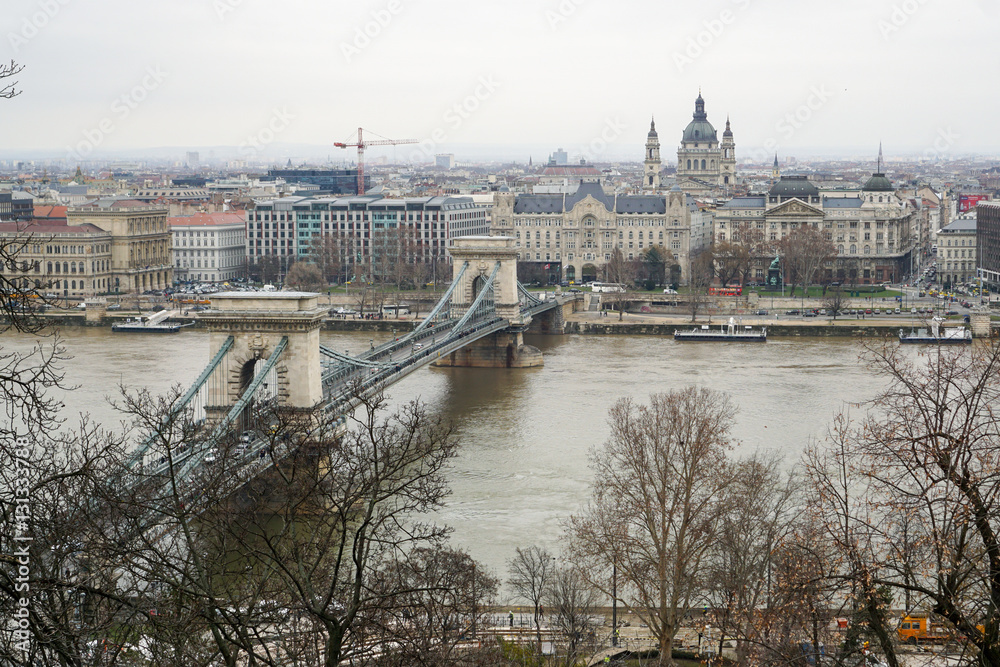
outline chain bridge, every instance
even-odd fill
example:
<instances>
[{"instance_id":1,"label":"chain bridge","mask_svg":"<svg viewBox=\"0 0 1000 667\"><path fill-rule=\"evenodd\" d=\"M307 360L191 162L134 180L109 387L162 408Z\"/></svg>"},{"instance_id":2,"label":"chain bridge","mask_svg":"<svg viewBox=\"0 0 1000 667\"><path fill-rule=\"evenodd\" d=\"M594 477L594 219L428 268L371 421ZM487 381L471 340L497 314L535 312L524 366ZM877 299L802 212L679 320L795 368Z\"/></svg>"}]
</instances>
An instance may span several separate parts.
<instances>
[{"instance_id":1,"label":"chain bridge","mask_svg":"<svg viewBox=\"0 0 1000 667\"><path fill-rule=\"evenodd\" d=\"M319 294L296 292L234 292L213 294L211 307L200 316L210 332L211 360L187 392L177 400L163 420L164 428L199 428L208 433L195 444L164 453L157 433L152 434L133 451L128 464L136 481L172 471L177 480L191 479L203 465L211 465L224 451L244 463L241 478L248 479L281 458L281 452L271 452L272 443L261 415L289 414L306 416L302 423L341 423L363 397L373 395L427 364L473 367L526 367L542 365L541 352L523 343L524 331L561 333L563 315L577 306L577 295L558 295L541 301L517 281L517 250L509 237L467 237L456 239L449 251L453 259L453 280L437 304L416 327L356 356L321 345L319 334L327 309L319 304Z\"/></svg>"}]
</instances>

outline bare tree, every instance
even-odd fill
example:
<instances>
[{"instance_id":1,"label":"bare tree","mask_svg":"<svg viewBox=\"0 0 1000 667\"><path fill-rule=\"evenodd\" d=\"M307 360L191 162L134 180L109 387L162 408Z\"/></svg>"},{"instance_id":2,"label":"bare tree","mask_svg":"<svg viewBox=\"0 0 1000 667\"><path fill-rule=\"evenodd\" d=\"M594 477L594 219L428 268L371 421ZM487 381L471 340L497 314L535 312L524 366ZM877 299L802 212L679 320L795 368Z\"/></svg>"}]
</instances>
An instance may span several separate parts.
<instances>
[{"instance_id":1,"label":"bare tree","mask_svg":"<svg viewBox=\"0 0 1000 667\"><path fill-rule=\"evenodd\" d=\"M627 260L618 248L612 250L611 257L602 268L605 281L621 286L620 290L607 293L612 303L619 312L619 320L623 320L624 309L629 299L629 291L634 284L635 270L634 263Z\"/></svg>"},{"instance_id":2,"label":"bare tree","mask_svg":"<svg viewBox=\"0 0 1000 667\"><path fill-rule=\"evenodd\" d=\"M508 583L518 597L529 601L533 607L533 615L539 648L541 648L541 638L540 621L542 601L555 569L554 559L548 551L536 545L526 548L516 548L515 556L507 561L509 575Z\"/></svg>"},{"instance_id":3,"label":"bare tree","mask_svg":"<svg viewBox=\"0 0 1000 667\"><path fill-rule=\"evenodd\" d=\"M822 305L832 317L834 319L846 309L849 301L848 297L840 287L832 287L827 293Z\"/></svg>"},{"instance_id":4,"label":"bare tree","mask_svg":"<svg viewBox=\"0 0 1000 667\"><path fill-rule=\"evenodd\" d=\"M790 531L778 545L771 558L771 570L770 603L762 620L763 640L758 648L759 659L765 663L805 662L820 667L824 660L825 646L831 645L831 621L841 613L847 594L836 575L841 572L841 562L821 527L810 513L802 513L796 519L794 530Z\"/></svg>"},{"instance_id":5,"label":"bare tree","mask_svg":"<svg viewBox=\"0 0 1000 667\"><path fill-rule=\"evenodd\" d=\"M17 75L23 70L23 65L19 65L12 59L8 65L0 65L0 84L4 79L8 79ZM0 88L0 98L10 99L20 94L21 91L16 89L17 81L5 83Z\"/></svg>"},{"instance_id":6,"label":"bare tree","mask_svg":"<svg viewBox=\"0 0 1000 667\"><path fill-rule=\"evenodd\" d=\"M712 250L716 274L722 286L741 281L748 272L751 260L750 248L745 244L727 241L715 243Z\"/></svg>"},{"instance_id":7,"label":"bare tree","mask_svg":"<svg viewBox=\"0 0 1000 667\"><path fill-rule=\"evenodd\" d=\"M487 617L500 583L465 552L441 546L415 548L406 558L393 561L380 572L376 588L385 596L377 613L383 635L392 637L393 646L377 663L381 665L400 665L429 664L438 665L457 664L467 657L468 642L477 637L478 629L488 623Z\"/></svg>"},{"instance_id":8,"label":"bare tree","mask_svg":"<svg viewBox=\"0 0 1000 667\"><path fill-rule=\"evenodd\" d=\"M285 284L294 289L305 291L318 291L323 289L325 284L325 280L320 268L316 265L310 262L304 261L297 261L289 270L285 280Z\"/></svg>"},{"instance_id":9,"label":"bare tree","mask_svg":"<svg viewBox=\"0 0 1000 667\"><path fill-rule=\"evenodd\" d=\"M619 400L610 410L611 439L591 453L591 465L595 475L592 498L583 512L570 518L569 529L573 538L570 548L573 561L579 564L589 583L611 597L610 575L612 568L618 569L618 597L647 624L659 643L661 659L669 662L675 636L695 597L706 589L704 562L715 539L717 526L726 506L732 466L726 457L735 409L726 395L706 389L689 388L650 396L650 405L638 405L630 399Z\"/></svg>"},{"instance_id":10,"label":"bare tree","mask_svg":"<svg viewBox=\"0 0 1000 667\"><path fill-rule=\"evenodd\" d=\"M720 645L723 637L734 637L736 641L736 663L745 666L764 641L761 610L770 608L769 585L773 554L793 529L795 516L801 509L800 484L794 475L781 473L781 458L773 454L757 453L738 463L730 495L731 502L721 519L711 560L712 606L718 610L716 620L720 628Z\"/></svg>"},{"instance_id":11,"label":"bare tree","mask_svg":"<svg viewBox=\"0 0 1000 667\"><path fill-rule=\"evenodd\" d=\"M568 667L576 665L581 649L596 630L595 611L601 602L599 592L588 583L578 570L572 567L556 568L550 578L545 597L549 604L554 625L566 640L567 648L565 663Z\"/></svg>"},{"instance_id":12,"label":"bare tree","mask_svg":"<svg viewBox=\"0 0 1000 667\"><path fill-rule=\"evenodd\" d=\"M830 238L829 233L817 227L804 224L800 227L793 230L780 242L780 250L784 256L785 266L792 273L793 287L796 281L803 286L804 294L808 292L808 288L820 268L837 254L836 247Z\"/></svg>"},{"instance_id":13,"label":"bare tree","mask_svg":"<svg viewBox=\"0 0 1000 667\"><path fill-rule=\"evenodd\" d=\"M857 658L863 647L861 641L864 637L873 639L890 667L897 667L895 630L898 620L890 617L892 597L889 589L876 583L877 562L870 556L880 550L878 541L867 527L875 517L871 512L870 497L865 492L865 485L859 482L850 471L852 466L849 454L853 428L845 414L836 419L827 442L810 446L805 453L806 466L813 485L813 501L816 515L825 517L821 527L837 550L845 568L837 574L840 581L850 583L852 591L851 600L853 610L848 638L842 649L843 654ZM904 529L897 539L899 551L915 556L915 550L906 548L914 543L907 537L910 521L904 518L900 525ZM826 516L830 504L841 510ZM908 576L907 581L912 582L914 577ZM908 596L906 610L910 610ZM920 557L930 556L925 552Z\"/></svg>"},{"instance_id":14,"label":"bare tree","mask_svg":"<svg viewBox=\"0 0 1000 667\"><path fill-rule=\"evenodd\" d=\"M857 424L847 423L838 436L837 459L831 463L851 474L848 481L821 472L830 467L815 465L812 474L822 492L823 512L840 549L862 566L852 568L859 587L885 587L897 595L907 592L912 606L940 615L973 648L978 664L1000 665L1000 478L1000 426L995 407L1000 398L1000 347L990 340L969 349L941 349L917 357L903 353L894 345L869 345L864 356L874 371L887 380L889 386L872 401L873 414Z\"/></svg>"},{"instance_id":15,"label":"bare tree","mask_svg":"<svg viewBox=\"0 0 1000 667\"><path fill-rule=\"evenodd\" d=\"M327 284L340 282L342 271L342 250L338 237L328 234L312 236L309 245L309 260L319 268L324 280Z\"/></svg>"},{"instance_id":16,"label":"bare tree","mask_svg":"<svg viewBox=\"0 0 1000 667\"><path fill-rule=\"evenodd\" d=\"M698 314L708 303L707 292L708 288L711 284L714 273L712 252L704 251L692 257L691 261L689 281L689 293L688 306L693 322L695 322Z\"/></svg>"}]
</instances>

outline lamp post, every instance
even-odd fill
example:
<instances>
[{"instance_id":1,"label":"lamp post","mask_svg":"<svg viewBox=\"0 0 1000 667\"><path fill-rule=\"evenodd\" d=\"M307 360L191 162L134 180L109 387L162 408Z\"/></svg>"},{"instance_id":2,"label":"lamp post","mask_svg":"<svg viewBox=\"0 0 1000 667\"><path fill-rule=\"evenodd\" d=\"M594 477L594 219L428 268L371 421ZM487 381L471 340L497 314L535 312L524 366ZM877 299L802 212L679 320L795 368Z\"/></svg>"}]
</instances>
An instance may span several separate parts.
<instances>
[{"instance_id":1,"label":"lamp post","mask_svg":"<svg viewBox=\"0 0 1000 667\"><path fill-rule=\"evenodd\" d=\"M619 644L617 626L617 566L616 561L613 564L612 597L612 647L618 647Z\"/></svg>"}]
</instances>

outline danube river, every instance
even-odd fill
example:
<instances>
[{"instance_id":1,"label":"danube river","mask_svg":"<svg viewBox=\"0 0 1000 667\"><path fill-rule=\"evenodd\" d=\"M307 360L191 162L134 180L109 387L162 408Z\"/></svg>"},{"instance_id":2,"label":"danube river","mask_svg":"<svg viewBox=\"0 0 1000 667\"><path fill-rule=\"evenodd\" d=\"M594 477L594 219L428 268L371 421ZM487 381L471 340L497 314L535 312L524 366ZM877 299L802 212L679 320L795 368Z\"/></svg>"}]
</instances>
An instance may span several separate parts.
<instances>
[{"instance_id":1,"label":"danube river","mask_svg":"<svg viewBox=\"0 0 1000 667\"><path fill-rule=\"evenodd\" d=\"M607 407L626 394L645 401L648 394L692 384L729 392L740 408L734 434L739 441L737 455L759 449L778 449L790 464L797 460L808 441L823 439L834 416L851 403L874 397L881 383L859 363L857 343L844 339L810 338L771 339L765 344L677 343L667 337L575 336L527 337L544 352L545 366L534 370L423 368L392 387L389 395L395 404L417 398L454 420L462 448L450 471L452 493L438 519L454 528L453 541L505 577L505 563L516 547L539 543L557 552L562 522L587 500L591 478L587 451L607 439ZM209 360L207 332L186 331L176 335L124 335L88 328L67 328L61 333L71 359L64 363L67 381L78 388L64 396L68 416L84 412L110 427L121 421L109 404L119 385L162 393L175 384L188 387ZM323 342L336 350L360 351L369 347L370 333L323 333ZM28 346L33 338L8 332L0 342L8 349ZM386 336L376 335L376 344Z\"/></svg>"}]
</instances>

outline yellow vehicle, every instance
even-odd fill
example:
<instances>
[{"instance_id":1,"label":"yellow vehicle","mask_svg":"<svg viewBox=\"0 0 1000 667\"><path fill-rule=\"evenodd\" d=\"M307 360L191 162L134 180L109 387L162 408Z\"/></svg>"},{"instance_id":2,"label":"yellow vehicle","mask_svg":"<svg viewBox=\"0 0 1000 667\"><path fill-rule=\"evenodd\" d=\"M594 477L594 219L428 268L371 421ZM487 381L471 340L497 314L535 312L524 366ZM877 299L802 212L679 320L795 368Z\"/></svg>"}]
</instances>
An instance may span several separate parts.
<instances>
[{"instance_id":1,"label":"yellow vehicle","mask_svg":"<svg viewBox=\"0 0 1000 667\"><path fill-rule=\"evenodd\" d=\"M921 643L933 644L946 642L953 638L953 632L944 624L933 619L928 615L908 615L902 619L897 630L899 641L915 645Z\"/></svg>"},{"instance_id":2,"label":"yellow vehicle","mask_svg":"<svg viewBox=\"0 0 1000 667\"><path fill-rule=\"evenodd\" d=\"M914 614L903 617L897 630L899 641L913 645L918 644L938 644L954 640L964 640L963 636L959 635L951 626L939 621L936 617L924 614ZM980 623L977 627L980 633L984 631L984 626Z\"/></svg>"}]
</instances>

